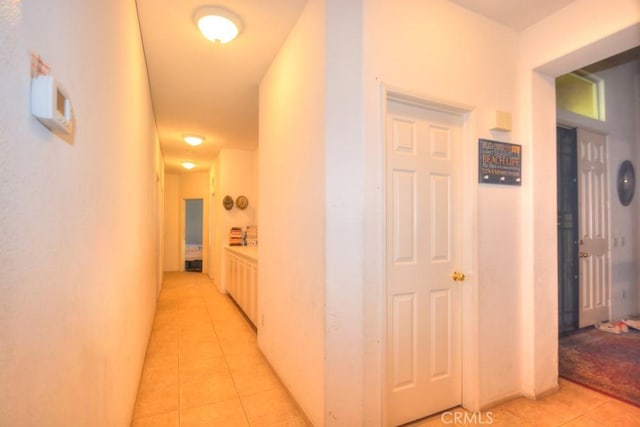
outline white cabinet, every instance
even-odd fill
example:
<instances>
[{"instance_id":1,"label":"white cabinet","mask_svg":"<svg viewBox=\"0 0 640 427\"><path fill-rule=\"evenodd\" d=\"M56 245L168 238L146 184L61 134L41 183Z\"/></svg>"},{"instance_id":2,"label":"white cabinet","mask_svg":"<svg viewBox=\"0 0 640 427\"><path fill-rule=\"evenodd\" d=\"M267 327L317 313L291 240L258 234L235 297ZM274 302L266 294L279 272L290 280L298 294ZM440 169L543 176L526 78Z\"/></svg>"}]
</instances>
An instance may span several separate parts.
<instances>
[{"instance_id":1,"label":"white cabinet","mask_svg":"<svg viewBox=\"0 0 640 427\"><path fill-rule=\"evenodd\" d=\"M225 250L225 286L226 290L232 297L250 320L256 327L258 314L257 301L257 294L258 290L257 281L258 268L257 263L257 247L226 247Z\"/></svg>"}]
</instances>

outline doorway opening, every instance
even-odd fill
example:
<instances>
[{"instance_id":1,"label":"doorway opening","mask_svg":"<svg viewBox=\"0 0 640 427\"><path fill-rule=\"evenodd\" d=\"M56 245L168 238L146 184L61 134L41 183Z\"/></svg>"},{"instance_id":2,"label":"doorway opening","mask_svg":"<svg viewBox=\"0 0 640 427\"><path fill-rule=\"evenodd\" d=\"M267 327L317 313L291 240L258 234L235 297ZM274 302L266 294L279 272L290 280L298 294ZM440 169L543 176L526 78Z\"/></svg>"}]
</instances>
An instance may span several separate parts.
<instances>
[{"instance_id":1,"label":"doorway opening","mask_svg":"<svg viewBox=\"0 0 640 427\"><path fill-rule=\"evenodd\" d=\"M184 249L184 270L192 272L202 272L203 248L203 199L185 199L185 227L184 234L185 238Z\"/></svg>"},{"instance_id":2,"label":"doorway opening","mask_svg":"<svg viewBox=\"0 0 640 427\"><path fill-rule=\"evenodd\" d=\"M640 48L635 48L585 67L584 72L597 77L598 91L592 86L590 93L603 96L585 96L569 99L579 91L573 90L568 97L557 92L557 148L558 314L558 376L625 400L632 401L640 385L637 381L620 389L616 386L634 377L628 370L606 370L610 367L628 366L629 350L616 344L623 338L609 342L612 333L637 339L637 332L626 324L640 313L639 285L637 280L638 228L638 205L625 205L616 191L616 175L622 164L638 161L640 138L638 134L637 119L640 108ZM585 114L599 111L599 115Z\"/></svg>"},{"instance_id":3,"label":"doorway opening","mask_svg":"<svg viewBox=\"0 0 640 427\"><path fill-rule=\"evenodd\" d=\"M638 284L634 279L637 269L626 267L637 252L637 212L634 207L623 207L615 196L615 172L624 161L634 162L638 157L638 134L634 125L640 100L640 92L637 87L640 76L640 46L556 78L557 134L557 155L558 307L558 331L560 335L604 321L616 321L639 311ZM574 76L579 72L581 85L566 83L567 76ZM596 116L584 112L599 112Z\"/></svg>"}]
</instances>

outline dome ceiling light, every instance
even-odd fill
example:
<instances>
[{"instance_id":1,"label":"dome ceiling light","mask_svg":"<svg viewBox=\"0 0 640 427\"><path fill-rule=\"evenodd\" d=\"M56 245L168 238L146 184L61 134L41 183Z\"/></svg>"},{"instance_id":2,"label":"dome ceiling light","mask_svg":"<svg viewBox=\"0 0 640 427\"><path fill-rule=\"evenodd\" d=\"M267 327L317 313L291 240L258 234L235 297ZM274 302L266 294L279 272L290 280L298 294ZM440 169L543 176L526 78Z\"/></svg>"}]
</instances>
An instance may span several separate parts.
<instances>
[{"instance_id":1,"label":"dome ceiling light","mask_svg":"<svg viewBox=\"0 0 640 427\"><path fill-rule=\"evenodd\" d=\"M196 165L195 163L186 161L184 162L182 162L182 166L186 169L190 170L194 168Z\"/></svg>"},{"instance_id":2,"label":"dome ceiling light","mask_svg":"<svg viewBox=\"0 0 640 427\"><path fill-rule=\"evenodd\" d=\"M215 43L227 43L234 39L239 33L241 29L241 22L238 16L226 9L220 7L210 6L206 6L197 10L194 19L199 29L205 38Z\"/></svg>"},{"instance_id":3,"label":"dome ceiling light","mask_svg":"<svg viewBox=\"0 0 640 427\"><path fill-rule=\"evenodd\" d=\"M192 146L197 146L203 143L204 139L203 137L195 135L187 135L182 139L188 144Z\"/></svg>"}]
</instances>

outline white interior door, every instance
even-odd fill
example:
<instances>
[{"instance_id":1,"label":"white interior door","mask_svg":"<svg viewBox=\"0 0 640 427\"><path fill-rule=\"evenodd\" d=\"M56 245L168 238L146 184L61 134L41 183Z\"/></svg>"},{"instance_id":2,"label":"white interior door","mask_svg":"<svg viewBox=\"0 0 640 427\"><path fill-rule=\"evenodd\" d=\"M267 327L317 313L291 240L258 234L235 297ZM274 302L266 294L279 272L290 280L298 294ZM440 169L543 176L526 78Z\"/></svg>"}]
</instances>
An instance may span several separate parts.
<instances>
[{"instance_id":1,"label":"white interior door","mask_svg":"<svg viewBox=\"0 0 640 427\"><path fill-rule=\"evenodd\" d=\"M609 199L607 157L607 143L606 136L599 134L578 129L577 134L578 142L579 236L579 280L580 284L579 301L579 327L592 326L595 322L609 320L610 310L610 293L609 289L610 275L609 236Z\"/></svg>"},{"instance_id":2,"label":"white interior door","mask_svg":"<svg viewBox=\"0 0 640 427\"><path fill-rule=\"evenodd\" d=\"M461 284L451 277L461 264L461 209L460 164L462 136L462 117L389 100L386 122L386 206L387 330L387 420L390 425L399 425L457 405L461 402Z\"/></svg>"}]
</instances>

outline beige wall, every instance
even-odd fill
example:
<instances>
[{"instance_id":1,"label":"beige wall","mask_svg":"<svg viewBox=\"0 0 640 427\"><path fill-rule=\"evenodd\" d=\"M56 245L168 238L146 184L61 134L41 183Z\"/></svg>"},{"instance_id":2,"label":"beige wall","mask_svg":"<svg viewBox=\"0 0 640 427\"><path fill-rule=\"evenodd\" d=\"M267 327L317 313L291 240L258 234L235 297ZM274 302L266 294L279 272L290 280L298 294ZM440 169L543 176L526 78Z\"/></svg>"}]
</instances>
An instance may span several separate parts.
<instances>
[{"instance_id":1,"label":"beige wall","mask_svg":"<svg viewBox=\"0 0 640 427\"><path fill-rule=\"evenodd\" d=\"M324 162L324 206L325 356L325 418L328 424L349 426L368 425L365 412L354 411L353 407L361 407L363 393L368 388L364 382L364 369L355 367L363 366L363 349L366 341L364 316L366 303L364 296L367 285L364 274L364 233L363 222L365 215L363 187L365 183L363 109L364 78L363 73L363 39L369 36L363 29L363 1L326 0L325 5L326 45L325 49Z\"/></svg>"},{"instance_id":2,"label":"beige wall","mask_svg":"<svg viewBox=\"0 0 640 427\"><path fill-rule=\"evenodd\" d=\"M9 426L64 425L129 426L154 313L157 280L158 216L155 206L156 178L162 176L159 157L145 66L134 3L130 1L35 0L27 2L1 0L0 5L0 94L0 301L0 423ZM70 144L54 136L29 114L29 51L39 53L68 92L75 110L76 136Z\"/></svg>"},{"instance_id":3,"label":"beige wall","mask_svg":"<svg viewBox=\"0 0 640 427\"><path fill-rule=\"evenodd\" d=\"M220 231L220 217L219 206L221 206L222 200L220 196L220 158L218 155L212 164L209 172L210 194L209 199L211 204L211 208L209 213L210 225L210 233L208 239L211 249L209 253L209 264L211 267L208 274L210 278L214 280L214 283L221 292L225 291L223 290L220 273L221 271L221 257L223 242Z\"/></svg>"},{"instance_id":4,"label":"beige wall","mask_svg":"<svg viewBox=\"0 0 640 427\"><path fill-rule=\"evenodd\" d=\"M432 1L419 2L405 1L391 3L380 0L365 1L365 108L367 183L367 237L365 249L369 277L367 291L368 358L366 364L368 380L375 384L364 393L369 423L380 423L379 393L384 363L379 344L384 336L383 324L378 319L384 319L384 277L380 272L385 263L382 209L384 194L377 189L383 187L383 154L380 136L382 110L381 85L431 101L467 110L468 129L464 140L462 171L464 178L464 261L460 267L468 276L463 294L468 302L463 311L464 336L463 396L468 407L508 397L519 392L520 362L518 321L504 322L518 317L520 249L521 241L519 224L521 187L477 184L477 139L484 138L519 144L517 89L515 71L518 58L518 37L516 32L448 2ZM486 117L495 110L511 112L515 125L512 132L490 131Z\"/></svg>"},{"instance_id":5,"label":"beige wall","mask_svg":"<svg viewBox=\"0 0 640 427\"><path fill-rule=\"evenodd\" d=\"M159 138L156 138L156 156L155 160L156 176L156 186L155 209L158 220L158 224L156 234L158 244L157 253L156 272L157 270L156 287L158 295L161 289L164 276L163 274L164 270L164 215L165 217L164 208L165 180L164 163L164 159L160 144Z\"/></svg>"},{"instance_id":6,"label":"beige wall","mask_svg":"<svg viewBox=\"0 0 640 427\"><path fill-rule=\"evenodd\" d=\"M259 161L259 290L258 295L259 321L258 343L267 358L314 425L325 425L325 337L324 275L325 167L324 158L325 58L324 1L311 0L260 84Z\"/></svg>"},{"instance_id":7,"label":"beige wall","mask_svg":"<svg viewBox=\"0 0 640 427\"><path fill-rule=\"evenodd\" d=\"M214 187L210 193L214 194L210 198L212 205L212 216L215 226L211 228L210 240L214 243L211 251L212 257L212 273L210 270L210 276L220 291L225 291L223 262L224 254L223 247L228 244L229 231L231 227L240 227L244 228L249 225L256 225L258 204L257 185L257 150L222 149L219 153L215 162L210 171L209 175L214 183ZM244 195L249 201L248 207L243 210L237 208L234 202L234 207L228 211L223 207L222 200L228 194L235 202L238 196Z\"/></svg>"},{"instance_id":8,"label":"beige wall","mask_svg":"<svg viewBox=\"0 0 640 427\"><path fill-rule=\"evenodd\" d=\"M180 175L176 174L165 174L164 220L164 252L163 265L164 271L183 271L185 267L180 265L180 252L181 248L180 239Z\"/></svg>"}]
</instances>

